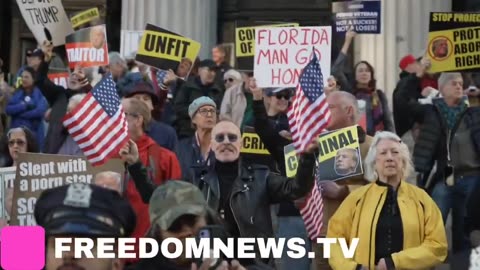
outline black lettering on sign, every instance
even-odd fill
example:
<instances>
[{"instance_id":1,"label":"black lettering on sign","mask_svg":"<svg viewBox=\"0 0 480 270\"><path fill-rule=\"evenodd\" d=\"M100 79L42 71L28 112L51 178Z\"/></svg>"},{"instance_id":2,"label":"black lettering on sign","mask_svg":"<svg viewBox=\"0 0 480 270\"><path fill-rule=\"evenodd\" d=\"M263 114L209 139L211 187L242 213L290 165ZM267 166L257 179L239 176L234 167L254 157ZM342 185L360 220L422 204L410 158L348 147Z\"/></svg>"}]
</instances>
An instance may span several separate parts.
<instances>
[{"instance_id":1,"label":"black lettering on sign","mask_svg":"<svg viewBox=\"0 0 480 270\"><path fill-rule=\"evenodd\" d=\"M154 35L150 33L147 33L146 36L145 46L145 50L148 51L168 55L170 55L182 58L186 57L188 48L192 44L188 41L184 40L180 40L173 37Z\"/></svg>"},{"instance_id":2,"label":"black lettering on sign","mask_svg":"<svg viewBox=\"0 0 480 270\"><path fill-rule=\"evenodd\" d=\"M247 149L248 149L252 148L251 144L251 140L250 140L251 138L247 136L244 136L243 141L243 146Z\"/></svg>"},{"instance_id":3,"label":"black lettering on sign","mask_svg":"<svg viewBox=\"0 0 480 270\"><path fill-rule=\"evenodd\" d=\"M298 165L298 161L296 156L289 156L287 162L289 171L295 171L297 169Z\"/></svg>"},{"instance_id":4,"label":"black lettering on sign","mask_svg":"<svg viewBox=\"0 0 480 270\"><path fill-rule=\"evenodd\" d=\"M461 56L455 57L455 64L457 68L468 66L468 67L475 66L480 66L480 55L478 54L474 55Z\"/></svg>"},{"instance_id":5,"label":"black lettering on sign","mask_svg":"<svg viewBox=\"0 0 480 270\"><path fill-rule=\"evenodd\" d=\"M59 22L57 15L59 11L57 7L55 6L50 6L52 7L32 8L28 8L26 9L29 13L31 20L31 21L34 25L39 24L44 25L49 23L58 22Z\"/></svg>"},{"instance_id":6,"label":"black lettering on sign","mask_svg":"<svg viewBox=\"0 0 480 270\"><path fill-rule=\"evenodd\" d=\"M465 43L457 44L455 46L454 52L457 56L457 54L461 54L472 53L480 51L480 41L476 41L474 42Z\"/></svg>"},{"instance_id":7,"label":"black lettering on sign","mask_svg":"<svg viewBox=\"0 0 480 270\"><path fill-rule=\"evenodd\" d=\"M453 32L454 42L456 42L458 38L460 41L467 40L479 39L480 35L480 28L474 28L476 29L469 28L471 29L458 30Z\"/></svg>"},{"instance_id":8,"label":"black lettering on sign","mask_svg":"<svg viewBox=\"0 0 480 270\"><path fill-rule=\"evenodd\" d=\"M338 136L333 136L324 140L322 140L320 145L319 147L319 151L320 155L326 155L330 153L338 150L356 142L351 131L350 130L343 133L338 134Z\"/></svg>"}]
</instances>

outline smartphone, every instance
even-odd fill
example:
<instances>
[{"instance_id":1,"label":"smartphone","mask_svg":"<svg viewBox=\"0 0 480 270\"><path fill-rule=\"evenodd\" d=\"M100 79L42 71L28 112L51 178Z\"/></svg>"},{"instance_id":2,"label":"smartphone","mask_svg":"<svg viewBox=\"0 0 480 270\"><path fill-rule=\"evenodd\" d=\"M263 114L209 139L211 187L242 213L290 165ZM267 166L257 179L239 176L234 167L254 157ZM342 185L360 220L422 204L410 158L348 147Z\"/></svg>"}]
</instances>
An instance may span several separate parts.
<instances>
[{"instance_id":1,"label":"smartphone","mask_svg":"<svg viewBox=\"0 0 480 270\"><path fill-rule=\"evenodd\" d=\"M227 244L228 234L224 227L220 225L208 225L201 228L196 236L197 241L202 238L206 238L210 239L210 245L211 251L210 256L213 256L213 249L214 239L220 239L223 243ZM231 260L225 257L220 254L220 258L213 260L211 264L209 269L216 269L221 263L221 262L225 260L229 261ZM204 258L197 258L195 261L198 267L199 267L203 264Z\"/></svg>"}]
</instances>

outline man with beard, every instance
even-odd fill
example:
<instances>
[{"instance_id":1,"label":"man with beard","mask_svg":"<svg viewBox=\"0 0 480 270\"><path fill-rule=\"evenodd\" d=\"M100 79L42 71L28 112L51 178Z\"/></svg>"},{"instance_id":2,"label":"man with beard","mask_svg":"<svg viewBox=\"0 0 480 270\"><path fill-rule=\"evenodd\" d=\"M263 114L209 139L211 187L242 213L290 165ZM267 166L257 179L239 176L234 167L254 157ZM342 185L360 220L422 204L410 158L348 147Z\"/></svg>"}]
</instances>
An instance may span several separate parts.
<instances>
[{"instance_id":1,"label":"man with beard","mask_svg":"<svg viewBox=\"0 0 480 270\"><path fill-rule=\"evenodd\" d=\"M336 174L342 176L346 176L355 173L358 163L358 158L357 154L356 149L350 148L344 148L339 150L338 149L335 159L335 170Z\"/></svg>"},{"instance_id":2,"label":"man with beard","mask_svg":"<svg viewBox=\"0 0 480 270\"><path fill-rule=\"evenodd\" d=\"M228 231L233 238L245 237L262 238L269 238L273 236L272 222L270 212L270 206L281 202L296 200L306 195L312 188L314 179L313 175L315 162L314 152L318 145L314 141L300 157L297 175L293 178L288 178L269 172L268 167L261 165L243 165L239 157L242 144L240 129L230 120L222 119L212 130L211 148L216 156L213 169L206 168L203 173L194 176L190 181L200 188L204 195L210 208L218 211ZM242 265L249 265L255 262L247 260L241 260ZM255 251L258 252L259 247L255 246ZM271 263L266 258L265 263Z\"/></svg>"},{"instance_id":3,"label":"man with beard","mask_svg":"<svg viewBox=\"0 0 480 270\"><path fill-rule=\"evenodd\" d=\"M73 244L70 251L62 252L62 258L55 258L55 238L60 237L73 238L80 237L93 239L96 244L96 238L113 237L129 237L135 227L136 219L134 212L127 200L122 198L118 192L94 185L82 183L76 183L43 191L36 203L34 214L37 224L45 229L46 235L46 270L119 270L124 268L121 259L74 258Z\"/></svg>"}]
</instances>

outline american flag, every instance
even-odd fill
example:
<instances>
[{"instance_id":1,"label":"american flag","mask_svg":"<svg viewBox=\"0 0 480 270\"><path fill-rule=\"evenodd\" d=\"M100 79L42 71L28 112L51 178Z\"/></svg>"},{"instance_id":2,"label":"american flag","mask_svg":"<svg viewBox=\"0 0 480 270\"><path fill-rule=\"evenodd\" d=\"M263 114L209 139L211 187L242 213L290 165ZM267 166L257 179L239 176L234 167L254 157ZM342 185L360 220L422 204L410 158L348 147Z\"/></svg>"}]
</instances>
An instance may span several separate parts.
<instances>
[{"instance_id":1,"label":"american flag","mask_svg":"<svg viewBox=\"0 0 480 270\"><path fill-rule=\"evenodd\" d=\"M318 137L322 131L326 128L330 117L330 112L323 89L323 76L321 70L319 61L315 53L311 60L307 65L300 76L298 85L292 103L287 113L291 132L294 145L297 153L302 153L314 138Z\"/></svg>"},{"instance_id":2,"label":"american flag","mask_svg":"<svg viewBox=\"0 0 480 270\"><path fill-rule=\"evenodd\" d=\"M76 108L64 116L63 123L76 143L93 166L98 166L104 164L111 157L117 155L123 145L129 140L127 123L123 109L111 74L108 74L87 95L79 104Z\"/></svg>"},{"instance_id":3,"label":"american flag","mask_svg":"<svg viewBox=\"0 0 480 270\"><path fill-rule=\"evenodd\" d=\"M323 200L321 192L319 188L318 182L318 178L316 175L312 190L307 196L303 205L301 205L299 210L301 214L305 224L306 230L311 240L315 240L321 236L321 232L323 225Z\"/></svg>"}]
</instances>

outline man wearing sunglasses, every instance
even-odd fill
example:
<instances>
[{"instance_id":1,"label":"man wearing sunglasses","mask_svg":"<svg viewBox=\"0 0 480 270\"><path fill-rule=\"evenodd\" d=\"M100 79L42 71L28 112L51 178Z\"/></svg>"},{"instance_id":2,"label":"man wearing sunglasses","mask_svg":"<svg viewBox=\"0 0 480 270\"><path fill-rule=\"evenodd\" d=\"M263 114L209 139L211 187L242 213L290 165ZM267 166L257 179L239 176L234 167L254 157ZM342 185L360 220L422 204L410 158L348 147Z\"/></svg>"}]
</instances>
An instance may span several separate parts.
<instances>
[{"instance_id":1,"label":"man wearing sunglasses","mask_svg":"<svg viewBox=\"0 0 480 270\"><path fill-rule=\"evenodd\" d=\"M244 237L266 238L273 236L272 222L270 212L270 205L285 201L293 201L306 195L311 189L313 185L313 175L315 160L313 153L317 147L316 143L311 144L305 152L300 157L299 169L296 178L288 178L268 172L268 167L260 165L244 165L239 158L242 145L240 129L231 120L223 119L212 130L212 142L211 147L215 154L215 164L214 168L190 180L201 189L210 207L218 211L233 238Z\"/></svg>"}]
</instances>

